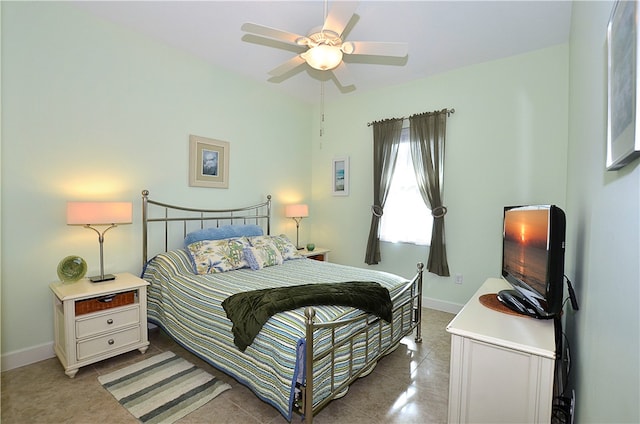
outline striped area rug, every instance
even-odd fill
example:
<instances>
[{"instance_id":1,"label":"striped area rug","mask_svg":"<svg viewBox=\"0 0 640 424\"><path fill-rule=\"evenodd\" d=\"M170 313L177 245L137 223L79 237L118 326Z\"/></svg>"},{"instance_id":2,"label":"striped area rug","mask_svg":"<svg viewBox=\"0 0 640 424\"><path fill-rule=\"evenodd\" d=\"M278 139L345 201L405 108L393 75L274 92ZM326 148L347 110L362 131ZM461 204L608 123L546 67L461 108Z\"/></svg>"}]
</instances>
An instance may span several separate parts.
<instances>
[{"instance_id":1,"label":"striped area rug","mask_svg":"<svg viewBox=\"0 0 640 424\"><path fill-rule=\"evenodd\" d=\"M231 387L182 358L170 352L166 352L111 373L98 377L98 381L133 415L143 423L172 423L195 410Z\"/></svg>"}]
</instances>

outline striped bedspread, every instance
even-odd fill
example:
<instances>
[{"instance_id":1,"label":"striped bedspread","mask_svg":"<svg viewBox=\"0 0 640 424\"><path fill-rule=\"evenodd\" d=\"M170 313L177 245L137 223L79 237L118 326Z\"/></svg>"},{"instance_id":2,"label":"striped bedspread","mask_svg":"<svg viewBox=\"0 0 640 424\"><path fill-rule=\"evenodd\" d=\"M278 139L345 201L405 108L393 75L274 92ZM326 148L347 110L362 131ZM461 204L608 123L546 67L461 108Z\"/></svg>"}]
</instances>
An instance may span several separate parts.
<instances>
[{"instance_id":1,"label":"striped bedspread","mask_svg":"<svg viewBox=\"0 0 640 424\"><path fill-rule=\"evenodd\" d=\"M202 275L193 274L188 255L181 249L158 255L148 263L142 277L150 283L148 291L148 316L150 321L159 325L183 346L248 387L258 396L278 409L287 420L291 420L296 380L300 380L304 366L299 354L305 343L304 308L276 314L269 319L251 345L243 353L234 345L231 325L220 303L232 294L252 290L312 283L328 283L350 281L376 281L388 288L392 299L407 280L392 274L307 259L288 260L284 264L257 270L243 269L222 273ZM382 342L376 337L363 335L355 344L355 350L362 353L362 359L352 364L357 369L374 350L388 348L392 338L398 341L398 334L407 331L410 325L410 311L405 311L402 317L395 315L392 325L380 322L384 329ZM331 370L328 362L314 368L314 405L327 397L330 389L327 385ZM316 322L324 322L351 317L361 313L349 307L324 306L316 308ZM346 353L336 352L338 361L333 371L337 381L348 378L349 366ZM314 349L318 351L331 347L332 341L330 331L320 329L314 334ZM348 336L354 329L347 328L335 332L338 339ZM339 361L343 355L345 363Z\"/></svg>"}]
</instances>

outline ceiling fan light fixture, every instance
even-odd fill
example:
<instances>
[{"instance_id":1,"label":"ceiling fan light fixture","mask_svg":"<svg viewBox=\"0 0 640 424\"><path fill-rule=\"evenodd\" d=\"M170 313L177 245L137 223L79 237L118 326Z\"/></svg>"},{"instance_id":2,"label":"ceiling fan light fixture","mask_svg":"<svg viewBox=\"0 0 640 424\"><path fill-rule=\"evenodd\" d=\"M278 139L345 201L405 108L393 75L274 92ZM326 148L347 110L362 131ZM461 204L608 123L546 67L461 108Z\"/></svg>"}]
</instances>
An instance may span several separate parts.
<instances>
[{"instance_id":1,"label":"ceiling fan light fixture","mask_svg":"<svg viewBox=\"0 0 640 424\"><path fill-rule=\"evenodd\" d=\"M335 68L342 62L343 53L339 47L321 44L311 48L300 56L312 67L319 70L330 70Z\"/></svg>"}]
</instances>

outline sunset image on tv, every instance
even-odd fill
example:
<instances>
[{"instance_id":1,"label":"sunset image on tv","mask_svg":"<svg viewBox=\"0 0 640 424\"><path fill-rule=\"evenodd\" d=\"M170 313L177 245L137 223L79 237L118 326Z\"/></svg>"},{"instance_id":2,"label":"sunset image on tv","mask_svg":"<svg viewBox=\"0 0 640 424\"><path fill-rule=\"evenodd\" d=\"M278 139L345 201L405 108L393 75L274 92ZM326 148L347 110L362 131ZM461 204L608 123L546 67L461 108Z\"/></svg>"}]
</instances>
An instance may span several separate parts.
<instances>
[{"instance_id":1,"label":"sunset image on tv","mask_svg":"<svg viewBox=\"0 0 640 424\"><path fill-rule=\"evenodd\" d=\"M541 293L545 292L546 282L548 247L547 237L548 233L549 209L531 210L514 209L506 211L504 225L504 262L503 266L511 275L528 284L534 289Z\"/></svg>"}]
</instances>

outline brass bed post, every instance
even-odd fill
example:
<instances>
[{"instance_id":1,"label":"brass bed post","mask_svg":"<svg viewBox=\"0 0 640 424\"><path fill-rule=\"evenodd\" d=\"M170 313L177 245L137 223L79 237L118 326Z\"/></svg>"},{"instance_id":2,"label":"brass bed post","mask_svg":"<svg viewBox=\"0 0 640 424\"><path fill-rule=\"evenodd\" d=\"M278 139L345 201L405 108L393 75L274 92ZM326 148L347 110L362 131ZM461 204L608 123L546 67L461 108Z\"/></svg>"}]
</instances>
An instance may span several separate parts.
<instances>
[{"instance_id":1,"label":"brass bed post","mask_svg":"<svg viewBox=\"0 0 640 424\"><path fill-rule=\"evenodd\" d=\"M147 222L148 204L148 200L149 190L142 190L142 244L143 242L142 251L142 270L146 266L147 260L148 251L147 240L148 235L147 234Z\"/></svg>"},{"instance_id":2,"label":"brass bed post","mask_svg":"<svg viewBox=\"0 0 640 424\"><path fill-rule=\"evenodd\" d=\"M305 382L302 395L303 401L303 410L305 423L311 424L313 420L313 386L314 352L313 339L315 311L314 307L307 307L305 310L305 325L306 329L305 340Z\"/></svg>"},{"instance_id":3,"label":"brass bed post","mask_svg":"<svg viewBox=\"0 0 640 424\"><path fill-rule=\"evenodd\" d=\"M416 330L415 343L422 343L421 328L422 304L423 273L424 264L420 261L417 265L418 273L417 289L418 293L417 301L416 322L417 320Z\"/></svg>"},{"instance_id":4,"label":"brass bed post","mask_svg":"<svg viewBox=\"0 0 640 424\"><path fill-rule=\"evenodd\" d=\"M267 195L267 216L270 217L271 215L271 200L272 196L271 195ZM270 229L270 219L268 219L267 222L267 235L269 235L271 234Z\"/></svg>"}]
</instances>

